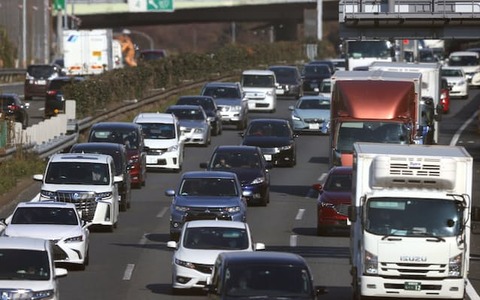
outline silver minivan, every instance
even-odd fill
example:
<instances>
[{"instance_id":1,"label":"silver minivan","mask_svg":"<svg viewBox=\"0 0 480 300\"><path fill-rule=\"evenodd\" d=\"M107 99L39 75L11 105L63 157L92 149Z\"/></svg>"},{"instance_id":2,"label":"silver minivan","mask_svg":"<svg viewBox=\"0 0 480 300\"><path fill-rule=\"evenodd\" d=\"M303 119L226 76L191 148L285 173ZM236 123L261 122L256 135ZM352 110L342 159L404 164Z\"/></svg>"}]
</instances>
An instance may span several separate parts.
<instances>
[{"instance_id":1,"label":"silver minivan","mask_svg":"<svg viewBox=\"0 0 480 300\"><path fill-rule=\"evenodd\" d=\"M277 103L276 89L277 85L276 77L274 72L270 70L246 70L242 72L241 84L246 97L248 101L248 109L254 111L262 111L275 112Z\"/></svg>"}]
</instances>

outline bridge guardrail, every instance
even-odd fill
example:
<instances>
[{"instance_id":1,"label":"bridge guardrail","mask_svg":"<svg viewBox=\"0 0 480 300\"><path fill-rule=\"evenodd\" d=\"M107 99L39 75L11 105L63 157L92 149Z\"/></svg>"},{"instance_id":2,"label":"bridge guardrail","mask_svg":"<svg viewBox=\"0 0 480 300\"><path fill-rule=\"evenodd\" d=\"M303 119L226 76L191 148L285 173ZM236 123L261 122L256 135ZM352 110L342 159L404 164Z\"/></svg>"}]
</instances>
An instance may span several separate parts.
<instances>
[{"instance_id":1,"label":"bridge guardrail","mask_svg":"<svg viewBox=\"0 0 480 300\"><path fill-rule=\"evenodd\" d=\"M25 80L26 69L3 68L2 68L0 68L0 83L9 83L20 82Z\"/></svg>"}]
</instances>

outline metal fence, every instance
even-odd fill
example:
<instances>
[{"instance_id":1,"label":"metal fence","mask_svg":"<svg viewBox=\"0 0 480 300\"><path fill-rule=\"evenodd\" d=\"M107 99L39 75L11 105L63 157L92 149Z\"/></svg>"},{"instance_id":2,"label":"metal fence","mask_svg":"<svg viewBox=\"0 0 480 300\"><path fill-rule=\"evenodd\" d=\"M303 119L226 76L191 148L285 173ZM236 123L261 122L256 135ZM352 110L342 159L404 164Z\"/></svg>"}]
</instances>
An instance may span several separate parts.
<instances>
[{"instance_id":1,"label":"metal fence","mask_svg":"<svg viewBox=\"0 0 480 300\"><path fill-rule=\"evenodd\" d=\"M50 4L50 0L8 0L6 1L0 1L0 26L6 29L10 41L17 50L16 57L17 58L15 67L23 68L32 63L48 63L51 59L50 54L53 46L52 37L52 13Z\"/></svg>"}]
</instances>

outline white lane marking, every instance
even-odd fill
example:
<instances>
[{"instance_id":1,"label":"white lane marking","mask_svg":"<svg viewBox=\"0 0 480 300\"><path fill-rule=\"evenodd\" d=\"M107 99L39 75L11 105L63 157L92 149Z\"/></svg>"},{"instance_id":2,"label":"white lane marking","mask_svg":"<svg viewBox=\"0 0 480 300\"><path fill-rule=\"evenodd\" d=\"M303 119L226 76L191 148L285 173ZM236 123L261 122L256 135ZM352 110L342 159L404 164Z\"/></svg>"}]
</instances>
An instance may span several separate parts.
<instances>
[{"instance_id":1,"label":"white lane marking","mask_svg":"<svg viewBox=\"0 0 480 300\"><path fill-rule=\"evenodd\" d=\"M474 288L471 284L469 280L467 278L467 281L466 292L470 300L480 300L480 297Z\"/></svg>"},{"instance_id":2,"label":"white lane marking","mask_svg":"<svg viewBox=\"0 0 480 300\"><path fill-rule=\"evenodd\" d=\"M300 220L302 219L305 212L305 209L299 209L295 218L295 220Z\"/></svg>"},{"instance_id":3,"label":"white lane marking","mask_svg":"<svg viewBox=\"0 0 480 300\"><path fill-rule=\"evenodd\" d=\"M479 112L477 111L475 111L473 115L458 129L452 138L451 143L450 141L450 146L455 146L457 143L462 133L469 124L476 118L477 118Z\"/></svg>"},{"instance_id":4,"label":"white lane marking","mask_svg":"<svg viewBox=\"0 0 480 300\"><path fill-rule=\"evenodd\" d=\"M157 215L156 217L158 218L162 218L165 214L169 208L168 207L164 207Z\"/></svg>"},{"instance_id":5,"label":"white lane marking","mask_svg":"<svg viewBox=\"0 0 480 300\"><path fill-rule=\"evenodd\" d=\"M123 280L130 280L135 266L134 264L127 264L127 266L124 273Z\"/></svg>"},{"instance_id":6,"label":"white lane marking","mask_svg":"<svg viewBox=\"0 0 480 300\"><path fill-rule=\"evenodd\" d=\"M297 245L297 240L298 236L296 235L292 235L291 234L289 243L290 247L296 247Z\"/></svg>"}]
</instances>

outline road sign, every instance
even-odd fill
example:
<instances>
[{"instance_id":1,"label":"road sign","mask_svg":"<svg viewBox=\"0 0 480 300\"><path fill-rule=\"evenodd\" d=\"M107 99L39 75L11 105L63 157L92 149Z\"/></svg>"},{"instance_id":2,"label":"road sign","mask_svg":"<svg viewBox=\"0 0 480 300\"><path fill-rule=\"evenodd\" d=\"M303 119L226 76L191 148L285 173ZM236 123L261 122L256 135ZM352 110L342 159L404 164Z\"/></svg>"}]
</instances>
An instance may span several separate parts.
<instances>
[{"instance_id":1,"label":"road sign","mask_svg":"<svg viewBox=\"0 0 480 300\"><path fill-rule=\"evenodd\" d=\"M129 10L131 12L173 12L174 10L173 0L128 0Z\"/></svg>"},{"instance_id":2,"label":"road sign","mask_svg":"<svg viewBox=\"0 0 480 300\"><path fill-rule=\"evenodd\" d=\"M64 10L65 8L65 0L54 0L53 5L55 10Z\"/></svg>"}]
</instances>

